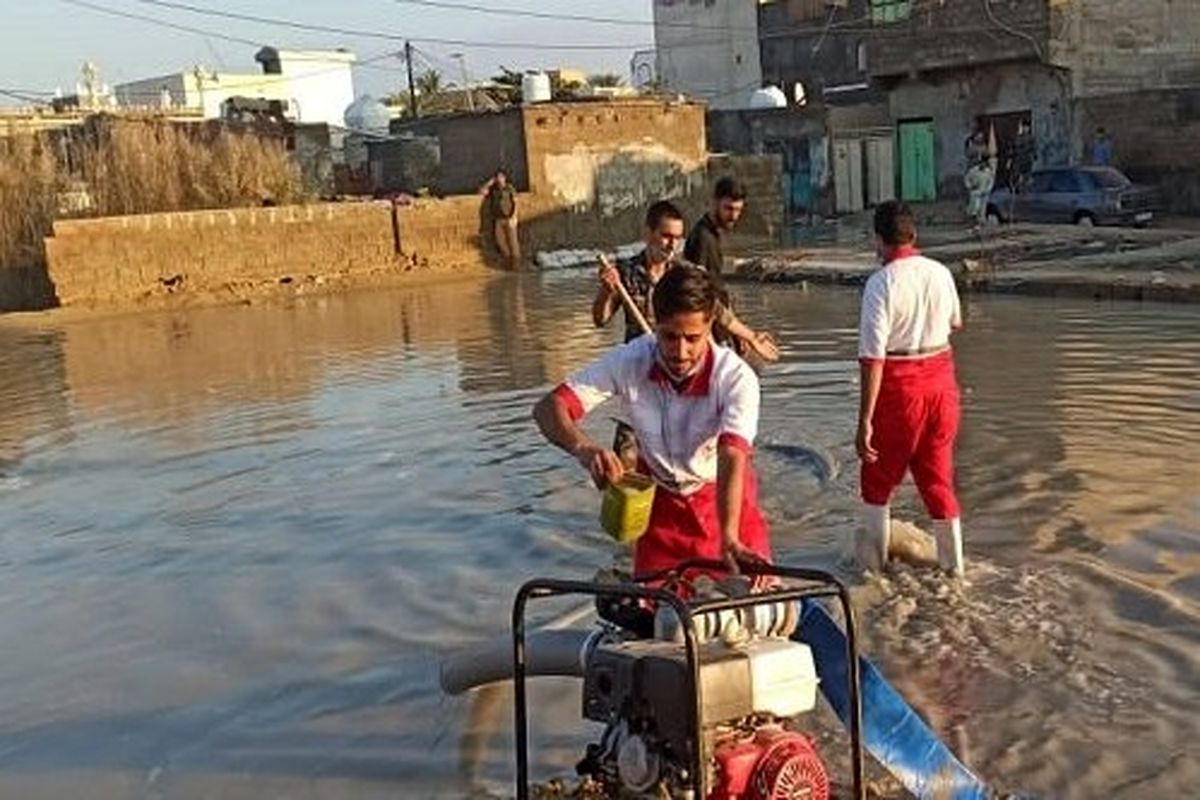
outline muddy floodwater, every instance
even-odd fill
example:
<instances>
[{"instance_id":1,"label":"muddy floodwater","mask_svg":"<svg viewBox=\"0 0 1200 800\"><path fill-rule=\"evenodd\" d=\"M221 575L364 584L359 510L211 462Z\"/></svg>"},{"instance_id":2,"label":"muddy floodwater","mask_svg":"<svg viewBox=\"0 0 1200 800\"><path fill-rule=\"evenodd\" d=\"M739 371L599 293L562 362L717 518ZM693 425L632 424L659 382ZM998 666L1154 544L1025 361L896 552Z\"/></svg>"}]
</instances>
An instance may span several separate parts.
<instances>
[{"instance_id":1,"label":"muddy floodwater","mask_svg":"<svg viewBox=\"0 0 1200 800\"><path fill-rule=\"evenodd\" d=\"M596 525L598 498L568 458L541 445L528 415L543 389L617 340L589 325L590 274L559 274L325 297L283 306L215 309L0 327L0 798L374 798L458 797L508 791L511 765L508 697L497 691L475 701L441 697L436 688L437 659L456 646L505 631L512 591L530 575L588 577L615 553ZM959 456L970 574L963 590L906 570L857 586L868 652L955 749L997 788L1056 798L1195 797L1200 763L1200 309L976 296L966 300L967 328L957 341L966 415ZM763 430L756 455L780 559L834 568L855 518L855 292L754 286L735 291L744 318L777 332L786 355L764 378ZM578 723L578 689L568 682L542 685L534 695L538 774L568 771L593 731ZM897 502L899 516L922 523L910 487Z\"/></svg>"}]
</instances>

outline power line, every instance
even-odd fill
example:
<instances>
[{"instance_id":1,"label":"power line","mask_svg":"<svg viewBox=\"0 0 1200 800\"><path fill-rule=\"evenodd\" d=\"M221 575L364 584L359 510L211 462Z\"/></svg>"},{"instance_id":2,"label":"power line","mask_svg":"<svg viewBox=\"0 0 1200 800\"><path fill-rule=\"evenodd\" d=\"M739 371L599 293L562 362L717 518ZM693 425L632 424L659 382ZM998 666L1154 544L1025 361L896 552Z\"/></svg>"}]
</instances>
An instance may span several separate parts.
<instances>
[{"instance_id":1,"label":"power line","mask_svg":"<svg viewBox=\"0 0 1200 800\"><path fill-rule=\"evenodd\" d=\"M643 48L647 44L601 44L571 43L553 44L533 42L480 41L403 35L371 30L338 27L299 22L292 20L237 13L207 8L166 0L133 0L138 3L202 15L315 32L330 33L355 37L381 39L395 42L411 41L469 47L510 48L542 50L623 50ZM83 0L63 0L67 2L83 2Z\"/></svg>"},{"instance_id":2,"label":"power line","mask_svg":"<svg viewBox=\"0 0 1200 800\"><path fill-rule=\"evenodd\" d=\"M680 28L726 32L730 31L757 32L757 27L743 26L722 26L647 20L635 20L606 17L515 9L499 9L477 4L444 2L444 0L391 0L398 4L413 5L446 10L465 11L501 16L566 21L623 26L673 28Z\"/></svg>"},{"instance_id":3,"label":"power line","mask_svg":"<svg viewBox=\"0 0 1200 800\"><path fill-rule=\"evenodd\" d=\"M106 7L81 0L60 0L62 2L112 16L140 21L179 31L207 37L211 37L235 43L256 47L264 46L263 42L250 40L225 34L200 29L126 11Z\"/></svg>"}]
</instances>

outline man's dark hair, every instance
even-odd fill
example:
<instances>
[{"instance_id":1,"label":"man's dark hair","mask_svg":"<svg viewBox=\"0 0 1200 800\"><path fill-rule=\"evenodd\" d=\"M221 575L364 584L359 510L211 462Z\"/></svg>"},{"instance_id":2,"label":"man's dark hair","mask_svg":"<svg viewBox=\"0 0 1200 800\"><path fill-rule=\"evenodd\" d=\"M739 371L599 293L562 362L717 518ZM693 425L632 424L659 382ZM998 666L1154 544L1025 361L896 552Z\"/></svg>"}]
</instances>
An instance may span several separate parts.
<instances>
[{"instance_id":1,"label":"man's dark hair","mask_svg":"<svg viewBox=\"0 0 1200 800\"><path fill-rule=\"evenodd\" d=\"M717 200L727 199L735 201L745 201L747 194L745 186L740 182L731 177L726 176L718 180L714 187L713 197Z\"/></svg>"},{"instance_id":2,"label":"man's dark hair","mask_svg":"<svg viewBox=\"0 0 1200 800\"><path fill-rule=\"evenodd\" d=\"M913 243L916 239L916 222L911 208L905 203L893 200L885 202L877 207L874 214L874 232L881 237L885 244L894 247Z\"/></svg>"},{"instance_id":3,"label":"man's dark hair","mask_svg":"<svg viewBox=\"0 0 1200 800\"><path fill-rule=\"evenodd\" d=\"M697 266L686 264L680 264L670 268L657 284L653 294L653 307L656 320L664 321L675 314L701 312L709 319L713 318L718 295L718 288L711 275L705 270Z\"/></svg>"},{"instance_id":4,"label":"man's dark hair","mask_svg":"<svg viewBox=\"0 0 1200 800\"><path fill-rule=\"evenodd\" d=\"M682 212L671 201L662 200L656 202L650 206L646 214L645 223L648 230L656 230L663 220L678 220L683 221L684 218Z\"/></svg>"}]
</instances>

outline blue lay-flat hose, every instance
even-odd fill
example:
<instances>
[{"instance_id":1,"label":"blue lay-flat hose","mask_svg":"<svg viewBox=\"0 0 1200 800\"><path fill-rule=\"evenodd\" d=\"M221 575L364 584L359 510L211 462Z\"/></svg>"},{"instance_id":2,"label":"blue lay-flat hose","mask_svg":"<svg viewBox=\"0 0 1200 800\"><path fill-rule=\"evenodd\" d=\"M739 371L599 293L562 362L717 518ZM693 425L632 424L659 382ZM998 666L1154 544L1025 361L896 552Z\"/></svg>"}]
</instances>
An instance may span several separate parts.
<instances>
[{"instance_id":1,"label":"blue lay-flat hose","mask_svg":"<svg viewBox=\"0 0 1200 800\"><path fill-rule=\"evenodd\" d=\"M985 800L992 795L984 784L962 764L870 662L860 656L859 663L863 715L862 736L864 749L895 777L919 800ZM823 694L843 724L848 724L850 706L848 683L845 633L819 603L803 601L800 625L793 638L809 646L814 656Z\"/></svg>"}]
</instances>

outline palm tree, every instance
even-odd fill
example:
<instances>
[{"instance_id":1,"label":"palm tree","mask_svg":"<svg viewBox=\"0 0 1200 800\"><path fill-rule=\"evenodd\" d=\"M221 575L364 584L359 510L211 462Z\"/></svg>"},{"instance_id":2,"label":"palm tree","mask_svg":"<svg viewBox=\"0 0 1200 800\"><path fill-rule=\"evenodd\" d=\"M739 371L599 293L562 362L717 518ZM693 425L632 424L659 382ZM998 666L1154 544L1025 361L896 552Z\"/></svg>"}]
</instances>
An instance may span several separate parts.
<instances>
[{"instance_id":1,"label":"palm tree","mask_svg":"<svg viewBox=\"0 0 1200 800\"><path fill-rule=\"evenodd\" d=\"M612 73L605 73L601 74L596 74L589 76L588 83L594 87L618 87L624 84L624 80L620 75Z\"/></svg>"},{"instance_id":2,"label":"palm tree","mask_svg":"<svg viewBox=\"0 0 1200 800\"><path fill-rule=\"evenodd\" d=\"M415 86L421 97L427 99L435 97L441 93L444 87L441 74L437 70L431 69L420 74L415 81Z\"/></svg>"}]
</instances>

